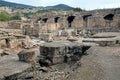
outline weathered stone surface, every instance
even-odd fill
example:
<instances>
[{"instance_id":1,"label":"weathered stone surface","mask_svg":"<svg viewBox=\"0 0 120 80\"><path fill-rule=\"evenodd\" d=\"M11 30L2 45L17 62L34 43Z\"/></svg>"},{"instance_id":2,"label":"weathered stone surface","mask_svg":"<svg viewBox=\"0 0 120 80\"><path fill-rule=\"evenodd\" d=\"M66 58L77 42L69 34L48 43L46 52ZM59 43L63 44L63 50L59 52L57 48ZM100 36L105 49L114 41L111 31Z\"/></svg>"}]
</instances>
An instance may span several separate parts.
<instances>
[{"instance_id":1,"label":"weathered stone surface","mask_svg":"<svg viewBox=\"0 0 120 80\"><path fill-rule=\"evenodd\" d=\"M48 68L46 67L40 67L40 69L39 70L43 72L48 72Z\"/></svg>"},{"instance_id":2,"label":"weathered stone surface","mask_svg":"<svg viewBox=\"0 0 120 80\"><path fill-rule=\"evenodd\" d=\"M98 33L92 36L94 38L111 38L119 36L120 34L119 32L101 32L103 33Z\"/></svg>"},{"instance_id":3,"label":"weathered stone surface","mask_svg":"<svg viewBox=\"0 0 120 80\"><path fill-rule=\"evenodd\" d=\"M41 54L40 59L40 63L50 65L60 63L71 61L75 61L79 59L79 57L83 54L82 51L82 47L84 46L76 43L72 43L68 41L63 42L65 41L57 41L59 42L54 42L43 44L45 45L40 46L40 56ZM45 61L50 61L50 63L49 63Z\"/></svg>"},{"instance_id":4,"label":"weathered stone surface","mask_svg":"<svg viewBox=\"0 0 120 80\"><path fill-rule=\"evenodd\" d=\"M67 38L67 40L71 41L74 42L72 41L77 41L78 39L74 37L71 36Z\"/></svg>"},{"instance_id":5,"label":"weathered stone surface","mask_svg":"<svg viewBox=\"0 0 120 80\"><path fill-rule=\"evenodd\" d=\"M88 11L84 11L77 13L73 12L69 12L65 14L59 13L53 15L53 13L45 14L41 15L40 18L41 18L40 20L42 24L48 28L45 29L54 30L54 26L52 29L52 27L50 28L48 27L48 23L49 25L54 24L56 24L56 23L54 20L56 17L56 16L59 17L57 21L57 23L58 25L59 23L59 27L57 25L56 25L56 28L58 28L62 27L67 28L73 28L84 27L82 26L86 27L87 24L87 27L99 27L97 26L103 27L107 26L108 27L114 27L118 26L119 21L118 23L117 19L118 21L120 16L119 13L116 13L120 10L118 9L107 9L105 10L98 10ZM111 14L113 15L111 20L109 20L105 18L104 17L108 15ZM47 18L47 22L41 21L46 18ZM110 24L106 22L109 21L110 21ZM85 18L84 20L84 16L88 16ZM112 16L107 16L110 17ZM69 26L70 25L72 26Z\"/></svg>"},{"instance_id":6,"label":"weathered stone surface","mask_svg":"<svg viewBox=\"0 0 120 80\"><path fill-rule=\"evenodd\" d=\"M104 10L97 10L89 11L73 12L68 12L64 14L62 12L58 13L60 12L54 13L54 12L42 14L42 15L38 17L37 15L35 22L34 20L30 20L29 22L29 20L26 22L21 22L22 26L23 35L24 34L26 35L38 37L39 35L39 33L43 33L50 32L57 30L66 29L78 29L82 27L91 28L91 27L98 28L104 28L98 30L94 29L88 31L92 33L99 31L100 32L108 31L106 32L111 31L119 31L120 29L119 27L120 25L119 19L120 21L119 9L108 9ZM68 34L65 32L62 34L66 36ZM109 21L108 17L112 18ZM118 29L114 29L115 26ZM108 27L109 29L105 28ZM114 15L112 16L109 15ZM107 15L107 19L106 17Z\"/></svg>"},{"instance_id":7,"label":"weathered stone surface","mask_svg":"<svg viewBox=\"0 0 120 80\"><path fill-rule=\"evenodd\" d=\"M9 54L11 55L7 55L5 56L0 58L0 80L17 80L17 76L21 73L30 68L31 68L31 64L26 63L22 62L19 61L17 55L15 54Z\"/></svg>"},{"instance_id":8,"label":"weathered stone surface","mask_svg":"<svg viewBox=\"0 0 120 80\"><path fill-rule=\"evenodd\" d=\"M3 53L3 49L0 49L0 57L1 57Z\"/></svg>"},{"instance_id":9,"label":"weathered stone surface","mask_svg":"<svg viewBox=\"0 0 120 80\"><path fill-rule=\"evenodd\" d=\"M84 37L83 42L89 42L99 44L101 46L112 46L116 44L116 40L113 38L85 38Z\"/></svg>"},{"instance_id":10,"label":"weathered stone surface","mask_svg":"<svg viewBox=\"0 0 120 80\"><path fill-rule=\"evenodd\" d=\"M4 53L9 55L14 53L15 52L11 52L13 51L9 49L4 49L3 53Z\"/></svg>"},{"instance_id":11,"label":"weathered stone surface","mask_svg":"<svg viewBox=\"0 0 120 80\"><path fill-rule=\"evenodd\" d=\"M119 41L120 43L120 36L119 35L120 33L116 32L105 32L103 33L99 33L95 35L92 36L92 38L84 38L83 37L82 42L89 42L99 44L101 46L113 46L120 45Z\"/></svg>"},{"instance_id":12,"label":"weathered stone surface","mask_svg":"<svg viewBox=\"0 0 120 80\"><path fill-rule=\"evenodd\" d=\"M119 33L120 32L120 28L119 27L87 27L87 28L81 27L81 28L77 29L77 33L78 33L78 35L83 36L83 37L93 37L93 35L97 34L97 33L103 33L104 34L105 33L106 36L106 33L113 32L113 33L110 33L113 34L114 32L118 32ZM105 33L106 32L106 33Z\"/></svg>"},{"instance_id":13,"label":"weathered stone surface","mask_svg":"<svg viewBox=\"0 0 120 80\"><path fill-rule=\"evenodd\" d=\"M19 59L20 61L29 62L34 62L35 58L35 50L24 50L19 53L18 54Z\"/></svg>"}]
</instances>

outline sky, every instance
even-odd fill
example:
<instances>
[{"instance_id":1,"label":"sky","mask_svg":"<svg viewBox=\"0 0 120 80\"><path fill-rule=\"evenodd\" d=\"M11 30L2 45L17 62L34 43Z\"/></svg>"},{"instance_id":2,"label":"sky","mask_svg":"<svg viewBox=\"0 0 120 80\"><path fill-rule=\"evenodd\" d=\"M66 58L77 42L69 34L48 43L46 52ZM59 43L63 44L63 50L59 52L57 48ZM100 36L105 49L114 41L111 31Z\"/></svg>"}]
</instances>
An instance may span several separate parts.
<instances>
[{"instance_id":1,"label":"sky","mask_svg":"<svg viewBox=\"0 0 120 80\"><path fill-rule=\"evenodd\" d=\"M20 3L29 5L38 6L51 6L59 4L66 4L73 7L79 7L83 9L90 10L96 9L111 8L120 8L120 0L7 0L5 1Z\"/></svg>"}]
</instances>

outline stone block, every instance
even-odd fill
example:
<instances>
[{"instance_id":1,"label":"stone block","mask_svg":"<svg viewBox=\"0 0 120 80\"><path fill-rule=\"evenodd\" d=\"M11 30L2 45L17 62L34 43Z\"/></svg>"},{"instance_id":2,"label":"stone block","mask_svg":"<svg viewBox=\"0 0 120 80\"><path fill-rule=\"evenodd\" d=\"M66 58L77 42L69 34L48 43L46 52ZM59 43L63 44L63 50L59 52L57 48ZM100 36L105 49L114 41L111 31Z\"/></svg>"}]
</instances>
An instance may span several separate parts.
<instances>
[{"instance_id":1,"label":"stone block","mask_svg":"<svg viewBox=\"0 0 120 80\"><path fill-rule=\"evenodd\" d=\"M40 47L40 62L39 60L40 64L47 65L45 64L50 65L51 65L60 63L72 61L76 61L80 59L78 58L80 58L82 54L82 50L83 46L77 43L73 43L68 41L68 42L61 41L59 42L55 42L47 43L41 46Z\"/></svg>"},{"instance_id":2,"label":"stone block","mask_svg":"<svg viewBox=\"0 0 120 80\"><path fill-rule=\"evenodd\" d=\"M64 62L64 56L62 55L57 55L59 56L54 56L52 60L53 64L61 63Z\"/></svg>"},{"instance_id":3,"label":"stone block","mask_svg":"<svg viewBox=\"0 0 120 80\"><path fill-rule=\"evenodd\" d=\"M19 51L18 56L20 61L29 62L34 62L35 58L35 50L24 50L20 52Z\"/></svg>"}]
</instances>

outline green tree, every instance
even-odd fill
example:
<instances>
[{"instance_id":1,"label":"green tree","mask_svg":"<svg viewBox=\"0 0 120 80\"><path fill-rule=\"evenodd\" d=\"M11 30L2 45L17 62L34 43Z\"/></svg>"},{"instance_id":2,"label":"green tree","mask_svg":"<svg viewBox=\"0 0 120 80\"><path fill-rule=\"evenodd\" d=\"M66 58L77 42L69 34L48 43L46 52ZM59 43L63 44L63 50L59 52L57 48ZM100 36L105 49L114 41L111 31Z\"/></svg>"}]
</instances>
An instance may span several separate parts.
<instances>
[{"instance_id":1,"label":"green tree","mask_svg":"<svg viewBox=\"0 0 120 80\"><path fill-rule=\"evenodd\" d=\"M28 18L35 13L29 12L28 13L24 13L24 16Z\"/></svg>"},{"instance_id":2,"label":"green tree","mask_svg":"<svg viewBox=\"0 0 120 80\"><path fill-rule=\"evenodd\" d=\"M0 21L9 21L10 19L10 17L8 13L4 11L0 12Z\"/></svg>"},{"instance_id":3,"label":"green tree","mask_svg":"<svg viewBox=\"0 0 120 80\"><path fill-rule=\"evenodd\" d=\"M21 20L21 18L19 14L17 14L11 17L10 16L10 20Z\"/></svg>"},{"instance_id":4,"label":"green tree","mask_svg":"<svg viewBox=\"0 0 120 80\"><path fill-rule=\"evenodd\" d=\"M74 8L73 11L78 12L82 11L82 9L80 8Z\"/></svg>"}]
</instances>

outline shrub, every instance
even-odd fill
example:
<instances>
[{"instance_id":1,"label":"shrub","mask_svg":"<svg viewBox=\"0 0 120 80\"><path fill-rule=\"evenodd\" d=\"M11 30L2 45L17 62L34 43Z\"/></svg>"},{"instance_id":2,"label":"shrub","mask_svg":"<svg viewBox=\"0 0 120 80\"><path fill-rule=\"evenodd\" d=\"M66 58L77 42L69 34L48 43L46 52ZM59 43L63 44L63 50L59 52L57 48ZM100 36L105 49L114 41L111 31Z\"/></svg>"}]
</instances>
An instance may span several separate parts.
<instances>
[{"instance_id":1,"label":"shrub","mask_svg":"<svg viewBox=\"0 0 120 80\"><path fill-rule=\"evenodd\" d=\"M10 20L21 20L21 18L19 14L17 14L11 17L10 16Z\"/></svg>"},{"instance_id":2,"label":"shrub","mask_svg":"<svg viewBox=\"0 0 120 80\"><path fill-rule=\"evenodd\" d=\"M10 17L8 13L4 11L0 12L0 21L9 21L10 19Z\"/></svg>"}]
</instances>

